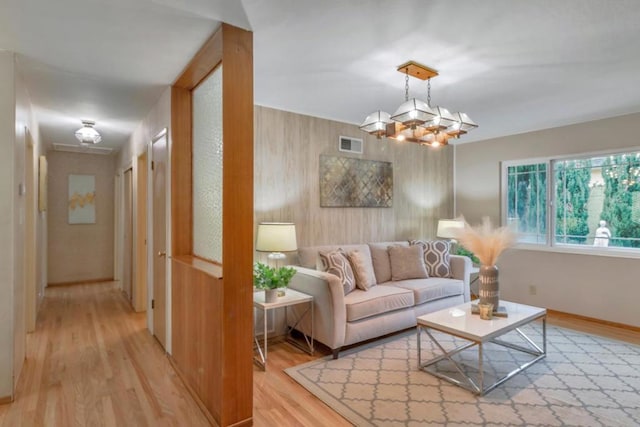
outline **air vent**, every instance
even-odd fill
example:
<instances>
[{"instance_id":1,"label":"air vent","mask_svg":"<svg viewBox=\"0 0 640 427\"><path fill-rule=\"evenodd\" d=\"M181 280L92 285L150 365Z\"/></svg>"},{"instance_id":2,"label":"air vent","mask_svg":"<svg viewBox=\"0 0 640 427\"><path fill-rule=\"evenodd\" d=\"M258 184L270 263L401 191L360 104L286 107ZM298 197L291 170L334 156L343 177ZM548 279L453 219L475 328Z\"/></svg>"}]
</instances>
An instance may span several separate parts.
<instances>
[{"instance_id":1,"label":"air vent","mask_svg":"<svg viewBox=\"0 0 640 427\"><path fill-rule=\"evenodd\" d=\"M363 154L363 140L359 138L340 136L339 139L339 151L359 154Z\"/></svg>"},{"instance_id":2,"label":"air vent","mask_svg":"<svg viewBox=\"0 0 640 427\"><path fill-rule=\"evenodd\" d=\"M108 155L115 151L111 148L105 147L85 146L53 143L54 151L74 152L75 153L89 154Z\"/></svg>"}]
</instances>

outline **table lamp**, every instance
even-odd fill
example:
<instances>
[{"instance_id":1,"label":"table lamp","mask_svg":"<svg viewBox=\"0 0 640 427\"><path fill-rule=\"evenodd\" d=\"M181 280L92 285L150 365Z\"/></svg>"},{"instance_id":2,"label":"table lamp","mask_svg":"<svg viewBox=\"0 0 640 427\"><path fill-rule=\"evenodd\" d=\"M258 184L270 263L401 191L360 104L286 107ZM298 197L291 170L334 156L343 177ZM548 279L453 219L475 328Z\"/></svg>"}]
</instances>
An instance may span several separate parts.
<instances>
[{"instance_id":1,"label":"table lamp","mask_svg":"<svg viewBox=\"0 0 640 427\"><path fill-rule=\"evenodd\" d=\"M457 232L464 228L464 223L462 220L452 219L439 219L438 224L436 236L441 238L450 239L454 242L457 236Z\"/></svg>"},{"instance_id":2,"label":"table lamp","mask_svg":"<svg viewBox=\"0 0 640 427\"><path fill-rule=\"evenodd\" d=\"M277 260L287 258L283 252L297 251L297 242L296 238L295 223L262 222L258 226L256 244L256 251L261 252L269 252L268 258L276 260L277 267Z\"/></svg>"}]
</instances>

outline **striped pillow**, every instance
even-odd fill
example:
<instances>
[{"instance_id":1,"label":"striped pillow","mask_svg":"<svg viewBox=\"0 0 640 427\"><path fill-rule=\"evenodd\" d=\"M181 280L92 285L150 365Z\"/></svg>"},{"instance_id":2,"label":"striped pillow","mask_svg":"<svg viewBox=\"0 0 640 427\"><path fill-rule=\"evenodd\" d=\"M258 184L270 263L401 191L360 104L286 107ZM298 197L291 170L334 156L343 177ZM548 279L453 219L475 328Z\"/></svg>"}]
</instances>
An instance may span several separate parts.
<instances>
[{"instance_id":1,"label":"striped pillow","mask_svg":"<svg viewBox=\"0 0 640 427\"><path fill-rule=\"evenodd\" d=\"M356 288L356 280L350 263L345 253L341 249L325 252L318 252L326 272L338 276L342 283L345 296Z\"/></svg>"},{"instance_id":2,"label":"striped pillow","mask_svg":"<svg viewBox=\"0 0 640 427\"><path fill-rule=\"evenodd\" d=\"M409 243L412 245L418 245L422 247L424 260L428 273L429 277L451 278L452 274L450 264L450 242L442 240L432 240L428 241L422 240L413 240Z\"/></svg>"}]
</instances>

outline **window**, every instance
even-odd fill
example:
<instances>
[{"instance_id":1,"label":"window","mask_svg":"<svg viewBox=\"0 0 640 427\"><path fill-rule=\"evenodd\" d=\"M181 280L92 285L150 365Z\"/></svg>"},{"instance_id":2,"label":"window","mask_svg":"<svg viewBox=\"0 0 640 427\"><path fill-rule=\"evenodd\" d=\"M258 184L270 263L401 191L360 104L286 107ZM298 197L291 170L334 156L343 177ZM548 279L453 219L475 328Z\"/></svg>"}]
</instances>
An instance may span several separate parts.
<instances>
[{"instance_id":1,"label":"window","mask_svg":"<svg viewBox=\"0 0 640 427\"><path fill-rule=\"evenodd\" d=\"M557 246L640 248L640 152L631 152L568 158L537 159L531 161L507 162L503 163L503 222L513 227L518 234L518 240L523 243Z\"/></svg>"},{"instance_id":2,"label":"window","mask_svg":"<svg viewBox=\"0 0 640 427\"><path fill-rule=\"evenodd\" d=\"M508 184L507 203L507 224L513 227L516 231L521 242L532 243L547 243L547 163L534 163L532 164L524 164L507 167L507 180Z\"/></svg>"}]
</instances>

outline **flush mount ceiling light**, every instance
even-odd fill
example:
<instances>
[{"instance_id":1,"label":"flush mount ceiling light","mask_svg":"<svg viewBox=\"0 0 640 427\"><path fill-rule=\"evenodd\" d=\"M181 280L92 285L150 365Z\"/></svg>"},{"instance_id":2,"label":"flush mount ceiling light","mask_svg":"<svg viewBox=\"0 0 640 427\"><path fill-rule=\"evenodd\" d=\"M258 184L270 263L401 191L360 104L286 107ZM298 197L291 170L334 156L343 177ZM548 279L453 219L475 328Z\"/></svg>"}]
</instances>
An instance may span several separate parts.
<instances>
[{"instance_id":1,"label":"flush mount ceiling light","mask_svg":"<svg viewBox=\"0 0 640 427\"><path fill-rule=\"evenodd\" d=\"M459 112L451 113L446 108L438 106L431 107L431 78L438 76L438 72L430 68L412 61L399 66L397 70L405 75L405 102L399 106L393 115L380 110L368 115L361 125L360 129L379 138L385 137L400 141L407 141L434 147L447 145L450 138L458 138L478 126L469 117L466 113ZM415 98L409 98L409 76L423 80L427 80L427 102Z\"/></svg>"},{"instance_id":2,"label":"flush mount ceiling light","mask_svg":"<svg viewBox=\"0 0 640 427\"><path fill-rule=\"evenodd\" d=\"M82 120L83 127L79 129L75 132L75 136L80 142L83 145L97 144L97 143L101 142L101 136L93 127L95 124L95 122L90 120Z\"/></svg>"}]
</instances>

